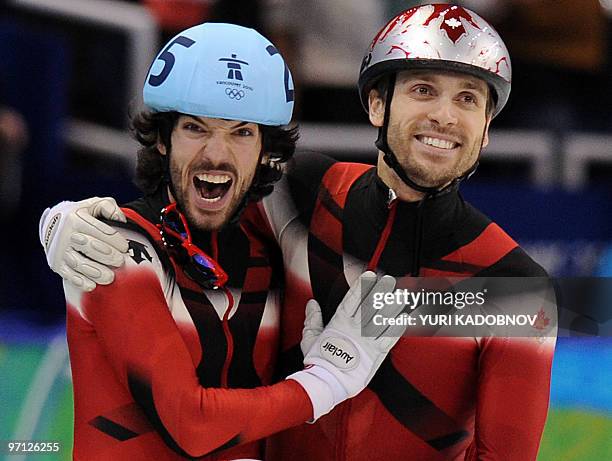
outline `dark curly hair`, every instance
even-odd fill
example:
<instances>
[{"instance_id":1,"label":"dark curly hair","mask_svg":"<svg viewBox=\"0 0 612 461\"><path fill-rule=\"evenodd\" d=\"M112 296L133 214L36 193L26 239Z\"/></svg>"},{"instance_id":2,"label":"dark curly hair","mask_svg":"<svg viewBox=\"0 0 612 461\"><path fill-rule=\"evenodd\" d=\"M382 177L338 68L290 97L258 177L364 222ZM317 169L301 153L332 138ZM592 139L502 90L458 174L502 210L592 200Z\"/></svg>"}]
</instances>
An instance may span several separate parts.
<instances>
[{"instance_id":1,"label":"dark curly hair","mask_svg":"<svg viewBox=\"0 0 612 461\"><path fill-rule=\"evenodd\" d=\"M131 130L134 137L142 146L138 151L136 174L134 181L138 188L146 195L154 193L164 182L165 168L165 160L157 148L158 139L165 145L167 151L171 152L171 135L181 114L177 112L160 112L142 111L131 118ZM295 151L296 144L299 137L298 127L289 128L273 127L259 124L259 128L262 135L262 152L268 156L268 162L258 166L257 173L247 194L246 202L257 201L271 193L273 189L273 184L281 178L282 174L281 165L291 159Z\"/></svg>"}]
</instances>

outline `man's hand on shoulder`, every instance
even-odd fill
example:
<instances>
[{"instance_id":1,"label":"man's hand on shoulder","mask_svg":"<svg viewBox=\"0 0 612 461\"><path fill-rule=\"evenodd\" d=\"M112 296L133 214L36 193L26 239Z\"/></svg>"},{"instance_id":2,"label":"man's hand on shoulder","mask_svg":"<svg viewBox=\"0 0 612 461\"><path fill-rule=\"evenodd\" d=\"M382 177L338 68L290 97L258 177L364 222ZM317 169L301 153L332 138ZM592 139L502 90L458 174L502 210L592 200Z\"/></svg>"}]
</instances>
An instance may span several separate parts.
<instances>
[{"instance_id":1,"label":"man's hand on shoulder","mask_svg":"<svg viewBox=\"0 0 612 461\"><path fill-rule=\"evenodd\" d=\"M114 229L96 218L103 218L126 223L126 218L113 198L94 197L80 202L62 202L44 211L39 224L39 234L50 268L69 283L82 290L91 291L99 284L106 285L114 281L114 272L106 266L119 267L124 264L124 257L128 250L128 241Z\"/></svg>"},{"instance_id":2,"label":"man's hand on shoulder","mask_svg":"<svg viewBox=\"0 0 612 461\"><path fill-rule=\"evenodd\" d=\"M394 290L396 281L393 277L386 275L379 279L374 272L365 272L355 282L342 300L328 324L324 327L321 309L316 300L310 300L306 306L306 316L301 347L305 356L304 361L305 369L287 377L300 383L310 397L313 408L314 420L327 413L341 402L358 394L366 387L392 348L404 332L405 327L398 322L377 322L375 318L380 312L373 308L374 295L389 293ZM399 303L386 305L384 313L386 317L396 319L403 314L404 305Z\"/></svg>"}]
</instances>

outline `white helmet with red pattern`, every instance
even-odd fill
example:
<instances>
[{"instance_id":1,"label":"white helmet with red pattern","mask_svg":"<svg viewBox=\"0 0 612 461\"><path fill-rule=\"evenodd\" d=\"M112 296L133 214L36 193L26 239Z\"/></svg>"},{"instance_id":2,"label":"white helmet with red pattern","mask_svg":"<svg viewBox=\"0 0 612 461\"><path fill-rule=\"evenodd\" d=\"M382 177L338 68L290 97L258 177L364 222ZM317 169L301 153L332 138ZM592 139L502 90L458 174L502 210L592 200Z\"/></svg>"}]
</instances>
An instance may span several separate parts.
<instances>
[{"instance_id":1,"label":"white helmet with red pattern","mask_svg":"<svg viewBox=\"0 0 612 461\"><path fill-rule=\"evenodd\" d=\"M363 106L368 109L368 93L379 78L387 74L409 69L439 69L463 72L480 78L487 82L492 90L495 103L493 117L500 112L508 100L511 86L511 65L508 51L498 33L483 19L471 11L459 6L446 4L431 4L412 8L401 13L394 18L376 35L362 63L358 85Z\"/></svg>"}]
</instances>

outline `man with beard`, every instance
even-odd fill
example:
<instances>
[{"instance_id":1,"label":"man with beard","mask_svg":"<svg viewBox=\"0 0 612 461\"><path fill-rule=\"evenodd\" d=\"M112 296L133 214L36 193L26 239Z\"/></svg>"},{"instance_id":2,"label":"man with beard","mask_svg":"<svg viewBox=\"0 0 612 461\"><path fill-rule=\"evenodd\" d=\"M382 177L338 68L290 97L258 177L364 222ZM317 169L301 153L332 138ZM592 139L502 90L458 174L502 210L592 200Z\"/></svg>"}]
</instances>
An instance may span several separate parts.
<instances>
[{"instance_id":1,"label":"man with beard","mask_svg":"<svg viewBox=\"0 0 612 461\"><path fill-rule=\"evenodd\" d=\"M463 200L457 189L460 182L475 171L482 147L487 144L489 124L507 102L511 84L510 58L501 38L480 16L458 6L436 4L412 8L396 16L377 34L364 58L359 79L360 94L371 123L379 129L377 166L344 163L322 156L296 156L286 175L258 208L268 224L260 227L274 237L281 248L285 265L285 302L282 319L282 351L280 360L287 372L300 368L300 343L305 302L313 296L320 304L325 323L332 317L338 303L364 268L381 270L398 278L398 286L414 277L539 277L547 274L496 224ZM302 425L270 437L266 454L269 459L320 460L488 459L535 460L546 417L555 338L455 337L414 338L402 337L365 391L311 425ZM51 260L56 268L64 259L56 254Z\"/></svg>"},{"instance_id":2,"label":"man with beard","mask_svg":"<svg viewBox=\"0 0 612 461\"><path fill-rule=\"evenodd\" d=\"M124 266L114 271L114 284L87 291L92 286L64 284L67 306L67 331L74 387L75 417L74 459L89 460L260 459L263 438L275 432L321 417L342 401L359 393L367 384L402 331L397 328L379 328L364 318L362 327L375 329L373 337L361 337L361 307L369 304L374 293L393 290L395 279L366 272L338 307L338 313L324 330L319 307L313 300L305 309L310 313L304 327L304 366L280 383L271 385L278 345L281 273L260 231L246 224L236 224L248 203L268 194L281 172L271 162L284 162L294 153L296 131L280 128L290 121L292 111L291 76L276 48L256 31L235 25L207 23L185 30L168 43L151 66L142 92L148 109L131 120L140 145L137 181L145 196L118 210L108 201L90 200L80 204L71 216L65 203L49 211L40 239L50 253L68 245L61 230L85 224L91 213L118 220L110 226L98 223L96 228L129 255ZM102 267L72 249L59 272L66 278L75 261L89 277ZM118 264L118 255L95 243L91 247L105 255L102 262ZM72 244L82 243L86 236L70 234ZM403 307L396 305L389 315L398 315ZM85 280L71 277L73 283Z\"/></svg>"},{"instance_id":3,"label":"man with beard","mask_svg":"<svg viewBox=\"0 0 612 461\"><path fill-rule=\"evenodd\" d=\"M374 38L364 58L359 77L360 96L371 123L379 129L377 167L337 162L325 157L298 157L273 194L261 206L283 251L287 284L282 328L283 338L281 361L288 371L299 365L300 304L312 296L321 304L324 322L334 314L334 306L363 268L378 269L397 278L398 287L414 286L413 277L546 277L546 273L497 225L462 199L457 185L475 171L482 148L487 145L489 122L503 109L511 89L510 58L501 38L481 17L459 6L436 4L412 8L394 17ZM303 425L270 437L268 459L279 460L290 451L294 460L334 460L475 459L535 460L547 413L554 340L550 331L547 337L402 337L365 391L340 406L313 425Z\"/></svg>"}]
</instances>

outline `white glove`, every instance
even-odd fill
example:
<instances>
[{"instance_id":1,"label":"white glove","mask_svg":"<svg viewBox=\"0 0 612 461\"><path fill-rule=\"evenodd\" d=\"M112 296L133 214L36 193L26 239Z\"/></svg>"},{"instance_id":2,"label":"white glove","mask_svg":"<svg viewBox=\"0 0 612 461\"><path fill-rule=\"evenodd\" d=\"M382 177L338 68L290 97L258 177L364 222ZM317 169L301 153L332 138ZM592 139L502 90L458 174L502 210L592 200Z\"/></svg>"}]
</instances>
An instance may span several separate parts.
<instances>
[{"instance_id":1,"label":"white glove","mask_svg":"<svg viewBox=\"0 0 612 461\"><path fill-rule=\"evenodd\" d=\"M99 284L110 284L114 279L114 272L106 266L119 267L124 263L124 256L128 250L128 242L114 229L95 218L101 217L126 223L126 219L114 199L95 197L78 202L65 201L45 210L39 224L39 234L50 268L69 283L82 290L91 291Z\"/></svg>"},{"instance_id":2,"label":"white glove","mask_svg":"<svg viewBox=\"0 0 612 461\"><path fill-rule=\"evenodd\" d=\"M305 306L305 316L304 326L302 334L302 339L300 343L300 347L303 355L305 357L325 328L323 322L322 314L320 306L316 299L310 299Z\"/></svg>"},{"instance_id":3,"label":"white glove","mask_svg":"<svg viewBox=\"0 0 612 461\"><path fill-rule=\"evenodd\" d=\"M310 300L306 306L306 317L301 346L305 356L304 361L305 369L287 377L299 382L307 392L313 405L314 420L327 413L341 402L356 395L366 387L378 369L388 353L404 332L405 326L375 325L373 316L378 313L383 314L385 318L396 318L403 312L404 304L385 305L384 311L378 311L373 308L373 296L375 292L392 292L395 286L395 279L390 276L385 276L378 280L373 272L369 271L362 274L352 286L341 302L328 325L324 329L320 307L316 300ZM362 336L362 328L368 332L368 337Z\"/></svg>"}]
</instances>

